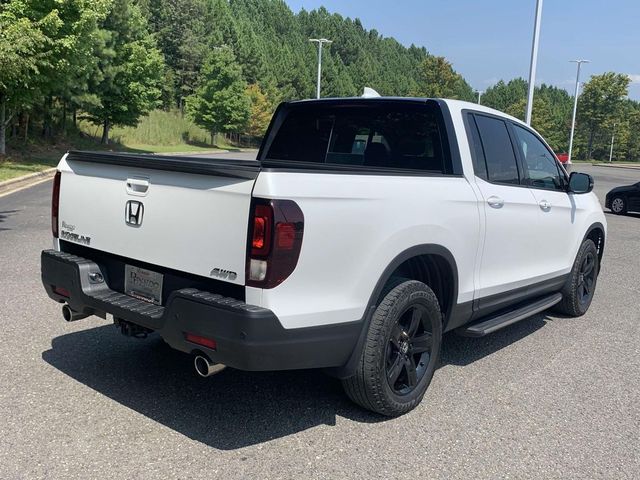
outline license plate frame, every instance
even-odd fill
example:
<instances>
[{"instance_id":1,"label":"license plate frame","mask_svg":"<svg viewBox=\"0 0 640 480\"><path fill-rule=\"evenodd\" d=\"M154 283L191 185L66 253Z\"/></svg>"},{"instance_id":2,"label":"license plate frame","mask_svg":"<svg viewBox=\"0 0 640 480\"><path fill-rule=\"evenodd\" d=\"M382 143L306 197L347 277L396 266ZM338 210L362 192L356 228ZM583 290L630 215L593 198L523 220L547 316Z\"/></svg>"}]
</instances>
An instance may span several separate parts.
<instances>
[{"instance_id":1,"label":"license plate frame","mask_svg":"<svg viewBox=\"0 0 640 480\"><path fill-rule=\"evenodd\" d=\"M124 293L132 297L157 305L162 305L162 292L164 275L154 271L131 265L125 263Z\"/></svg>"}]
</instances>

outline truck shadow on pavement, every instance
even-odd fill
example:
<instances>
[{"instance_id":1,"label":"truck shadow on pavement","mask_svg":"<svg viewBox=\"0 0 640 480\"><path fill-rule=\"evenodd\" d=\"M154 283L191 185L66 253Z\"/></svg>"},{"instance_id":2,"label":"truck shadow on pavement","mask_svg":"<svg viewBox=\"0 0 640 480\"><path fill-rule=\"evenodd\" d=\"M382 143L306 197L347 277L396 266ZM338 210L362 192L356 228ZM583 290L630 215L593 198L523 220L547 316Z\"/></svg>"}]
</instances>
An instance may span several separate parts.
<instances>
[{"instance_id":1,"label":"truck shadow on pavement","mask_svg":"<svg viewBox=\"0 0 640 480\"><path fill-rule=\"evenodd\" d=\"M195 372L191 356L171 349L156 334L145 340L128 339L121 336L113 326L104 326L56 337L52 341L52 348L42 353L44 361L81 383L129 408L186 436L220 450L230 450L257 444L296 433L320 425L335 425L337 415L363 422L376 422L384 419L362 410L352 404L344 395L339 381L314 370L283 372L245 372L229 368L209 378L200 378Z\"/></svg>"},{"instance_id":2,"label":"truck shadow on pavement","mask_svg":"<svg viewBox=\"0 0 640 480\"><path fill-rule=\"evenodd\" d=\"M113 326L107 325L60 336L52 340L52 348L42 353L43 360L70 377L121 404L192 439L221 450L232 450L287 436L321 425L335 426L337 416L364 423L385 422L384 418L353 405L344 394L339 381L318 370L274 372L245 372L229 368L211 378L199 378L194 370L191 357L170 348L156 334L143 341L122 337ZM445 335L441 364L466 365L510 345L540 328L546 323L543 316L538 315L481 339L465 338L450 334Z\"/></svg>"},{"instance_id":3,"label":"truck shadow on pavement","mask_svg":"<svg viewBox=\"0 0 640 480\"><path fill-rule=\"evenodd\" d=\"M440 366L447 364L465 366L492 354L532 334L545 326L549 318L544 314L537 314L483 337L478 338L462 337L453 332L448 332L443 339Z\"/></svg>"},{"instance_id":4,"label":"truck shadow on pavement","mask_svg":"<svg viewBox=\"0 0 640 480\"><path fill-rule=\"evenodd\" d=\"M9 210L5 211L0 211L0 223L2 223L6 221L6 219L20 211L18 210ZM7 228L0 227L0 231L6 231L11 229Z\"/></svg>"}]
</instances>

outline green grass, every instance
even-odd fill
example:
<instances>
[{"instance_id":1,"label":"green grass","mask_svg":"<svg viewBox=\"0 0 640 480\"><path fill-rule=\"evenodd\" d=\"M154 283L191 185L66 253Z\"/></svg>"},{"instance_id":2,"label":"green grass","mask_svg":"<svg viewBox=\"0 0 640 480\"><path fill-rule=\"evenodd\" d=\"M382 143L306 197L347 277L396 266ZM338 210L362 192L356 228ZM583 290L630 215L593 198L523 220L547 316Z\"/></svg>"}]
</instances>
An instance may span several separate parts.
<instances>
[{"instance_id":1,"label":"green grass","mask_svg":"<svg viewBox=\"0 0 640 480\"><path fill-rule=\"evenodd\" d=\"M187 118L182 116L176 111L169 112L156 110L141 119L137 127L112 127L109 145L100 145L101 129L85 120L79 120L78 129L68 128L67 135L48 141L44 141L34 134L26 145L16 139L8 143L8 155L0 160L0 181L44 170L56 165L63 154L69 150L99 150L122 151L137 153L173 153L206 152L221 149L232 149L236 147L225 142L223 136L218 136L216 145L211 145L209 133L197 126Z\"/></svg>"},{"instance_id":2,"label":"green grass","mask_svg":"<svg viewBox=\"0 0 640 480\"><path fill-rule=\"evenodd\" d=\"M34 157L26 161L18 157L11 156L6 160L0 162L0 182L13 178L41 171L55 166L60 158L60 156L52 156L46 157Z\"/></svg>"},{"instance_id":3,"label":"green grass","mask_svg":"<svg viewBox=\"0 0 640 480\"><path fill-rule=\"evenodd\" d=\"M203 153L207 152L218 151L222 148L226 149L226 147L218 147L195 145L188 144L168 145L133 144L127 144L126 149L133 151L137 151L153 153ZM236 148L230 146L228 148Z\"/></svg>"},{"instance_id":4,"label":"green grass","mask_svg":"<svg viewBox=\"0 0 640 480\"><path fill-rule=\"evenodd\" d=\"M161 153L202 152L220 149L236 148L224 140L224 136L218 135L216 139L216 144L212 146L209 132L197 126L188 118L175 111L153 110L148 116L142 117L136 127L112 127L110 135L111 148L129 151L142 151L150 153ZM101 126L96 126L85 120L79 120L80 131L99 142L102 131Z\"/></svg>"},{"instance_id":5,"label":"green grass","mask_svg":"<svg viewBox=\"0 0 640 480\"><path fill-rule=\"evenodd\" d=\"M171 111L153 110L148 116L142 117L136 127L112 127L110 134L110 141L126 147L157 152L162 151L180 152L197 151L219 147L223 148L228 145L212 145L209 133L196 125L186 117L182 116L178 111ZM81 131L97 139L101 136L101 127L92 124L85 120L80 120L79 125Z\"/></svg>"}]
</instances>

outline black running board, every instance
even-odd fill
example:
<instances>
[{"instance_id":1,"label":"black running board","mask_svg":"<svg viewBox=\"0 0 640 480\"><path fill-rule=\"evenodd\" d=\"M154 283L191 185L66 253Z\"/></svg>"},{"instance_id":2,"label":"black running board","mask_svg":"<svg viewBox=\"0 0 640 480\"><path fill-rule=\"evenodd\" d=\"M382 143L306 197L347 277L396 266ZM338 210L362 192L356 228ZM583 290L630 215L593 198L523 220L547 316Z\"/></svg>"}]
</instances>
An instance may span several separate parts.
<instances>
[{"instance_id":1,"label":"black running board","mask_svg":"<svg viewBox=\"0 0 640 480\"><path fill-rule=\"evenodd\" d=\"M481 337L494 332L507 326L541 312L553 306L562 300L562 293L556 293L538 299L514 310L494 316L489 317L471 325L457 329L456 332L462 336L473 337Z\"/></svg>"}]
</instances>

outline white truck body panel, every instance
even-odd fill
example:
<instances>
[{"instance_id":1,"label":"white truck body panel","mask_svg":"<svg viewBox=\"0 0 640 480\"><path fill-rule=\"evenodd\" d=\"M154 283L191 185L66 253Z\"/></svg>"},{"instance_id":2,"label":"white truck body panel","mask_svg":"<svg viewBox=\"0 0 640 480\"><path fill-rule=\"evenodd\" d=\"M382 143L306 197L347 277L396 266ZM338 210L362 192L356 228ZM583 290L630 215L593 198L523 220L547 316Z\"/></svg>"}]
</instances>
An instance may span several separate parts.
<instances>
[{"instance_id":1,"label":"white truck body panel","mask_svg":"<svg viewBox=\"0 0 640 480\"><path fill-rule=\"evenodd\" d=\"M478 200L467 180L461 177L386 176L331 174L302 175L295 173L264 172L258 177L254 191L254 196L292 199L300 206L306 217L303 246L297 268L285 282L276 288L263 291L261 305L276 312L281 322L289 328L345 322L362 318L371 293L384 270L396 256L415 245L432 244L445 246L454 256L458 265L460 281L457 302L461 303L473 300L477 245L480 235L480 220Z\"/></svg>"},{"instance_id":2,"label":"white truck body panel","mask_svg":"<svg viewBox=\"0 0 640 480\"><path fill-rule=\"evenodd\" d=\"M90 247L113 254L209 278L214 267L234 272L237 276L224 280L244 286L245 279L246 243L253 180L134 168L115 165L69 162L64 158L57 167L63 173L60 197L60 218L61 232L66 231L64 225L72 226L74 232L91 238ZM125 223L125 206L130 199L144 201L143 225L138 229ZM127 186L128 180L144 180L149 185L146 193L135 192Z\"/></svg>"}]
</instances>

